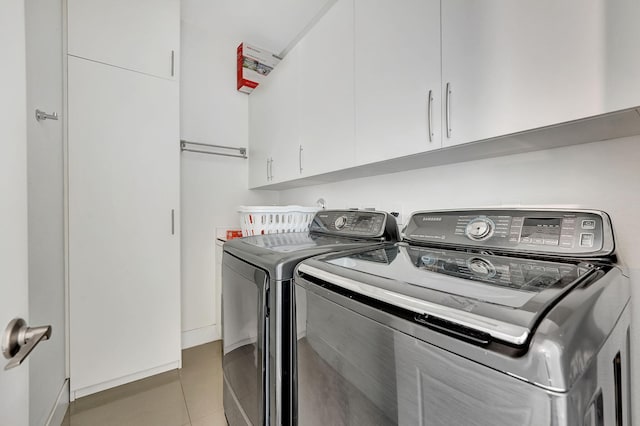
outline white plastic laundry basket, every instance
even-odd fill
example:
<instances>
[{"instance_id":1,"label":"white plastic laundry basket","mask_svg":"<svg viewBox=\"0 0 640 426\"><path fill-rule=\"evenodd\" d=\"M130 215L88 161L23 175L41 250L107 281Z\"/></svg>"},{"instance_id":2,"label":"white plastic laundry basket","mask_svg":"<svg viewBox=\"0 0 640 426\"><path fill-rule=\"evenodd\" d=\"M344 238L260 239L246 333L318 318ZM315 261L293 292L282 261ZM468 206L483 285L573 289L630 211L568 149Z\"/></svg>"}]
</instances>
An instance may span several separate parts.
<instances>
[{"instance_id":1,"label":"white plastic laundry basket","mask_svg":"<svg viewBox=\"0 0 640 426\"><path fill-rule=\"evenodd\" d=\"M240 221L243 236L247 236L267 234L297 232L303 232L307 231L312 220L318 210L316 207L306 207L290 205L288 206L240 206L238 210L240 214Z\"/></svg>"}]
</instances>

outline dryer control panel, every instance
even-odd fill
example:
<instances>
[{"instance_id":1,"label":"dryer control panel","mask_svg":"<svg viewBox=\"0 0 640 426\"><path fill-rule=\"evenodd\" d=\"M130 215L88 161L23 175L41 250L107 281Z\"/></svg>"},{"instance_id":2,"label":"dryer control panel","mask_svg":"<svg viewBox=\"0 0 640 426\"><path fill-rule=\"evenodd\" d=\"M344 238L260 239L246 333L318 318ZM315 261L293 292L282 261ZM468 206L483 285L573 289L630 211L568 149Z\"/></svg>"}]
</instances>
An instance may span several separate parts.
<instances>
[{"instance_id":1,"label":"dryer control panel","mask_svg":"<svg viewBox=\"0 0 640 426\"><path fill-rule=\"evenodd\" d=\"M402 234L406 240L417 243L435 243L449 245L471 246L489 249L504 249L521 252L534 252L578 256L605 256L613 253L614 243L610 220L606 213L599 211L522 210L467 210L459 211L419 212L413 214Z\"/></svg>"},{"instance_id":2,"label":"dryer control panel","mask_svg":"<svg viewBox=\"0 0 640 426\"><path fill-rule=\"evenodd\" d=\"M396 241L399 239L396 222L394 217L384 212L377 211L357 210L324 210L318 212L314 218L309 228L310 232L353 237L358 238L366 238L381 239L389 241Z\"/></svg>"}]
</instances>

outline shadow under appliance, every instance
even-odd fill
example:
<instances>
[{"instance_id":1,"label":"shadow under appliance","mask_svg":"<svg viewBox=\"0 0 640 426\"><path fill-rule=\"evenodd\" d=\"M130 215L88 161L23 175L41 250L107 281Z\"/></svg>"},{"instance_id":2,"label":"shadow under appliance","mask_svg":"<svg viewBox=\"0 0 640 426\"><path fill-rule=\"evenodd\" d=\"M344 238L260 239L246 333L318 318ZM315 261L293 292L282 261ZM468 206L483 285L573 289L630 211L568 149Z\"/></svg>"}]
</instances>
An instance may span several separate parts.
<instances>
[{"instance_id":1,"label":"shadow under appliance","mask_svg":"<svg viewBox=\"0 0 640 426\"><path fill-rule=\"evenodd\" d=\"M375 211L340 210L322 210L315 215L308 232L261 235L232 240L224 243L222 267L223 387L224 410L229 425L278 425L291 423L292 403L292 357L293 331L291 299L294 267L303 259L325 253L346 250L379 247L398 240L398 231L395 218L387 213Z\"/></svg>"},{"instance_id":2,"label":"shadow under appliance","mask_svg":"<svg viewBox=\"0 0 640 426\"><path fill-rule=\"evenodd\" d=\"M609 217L601 211L516 210L415 212L403 233L403 241L394 245L315 257L301 262L296 271L294 288L297 343L292 346L294 363L294 423L308 425L532 425L630 425L629 366L630 287L626 272L615 263L613 234Z\"/></svg>"}]
</instances>

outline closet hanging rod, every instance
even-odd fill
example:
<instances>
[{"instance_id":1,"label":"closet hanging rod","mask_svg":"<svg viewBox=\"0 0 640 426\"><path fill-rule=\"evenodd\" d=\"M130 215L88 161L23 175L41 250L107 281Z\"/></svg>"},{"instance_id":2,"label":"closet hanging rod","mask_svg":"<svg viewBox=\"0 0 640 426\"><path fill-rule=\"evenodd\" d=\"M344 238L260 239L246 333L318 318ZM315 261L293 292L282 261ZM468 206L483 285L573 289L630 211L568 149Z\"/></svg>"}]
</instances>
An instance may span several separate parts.
<instances>
[{"instance_id":1,"label":"closet hanging rod","mask_svg":"<svg viewBox=\"0 0 640 426\"><path fill-rule=\"evenodd\" d=\"M185 140L181 140L180 143L181 147L181 151L218 155L230 157L234 157L247 159L247 152L246 148L242 147L235 147L195 142ZM187 148L187 145L191 145L200 146L211 148L237 151L241 154L232 154L221 152L207 151L203 150L199 150Z\"/></svg>"}]
</instances>

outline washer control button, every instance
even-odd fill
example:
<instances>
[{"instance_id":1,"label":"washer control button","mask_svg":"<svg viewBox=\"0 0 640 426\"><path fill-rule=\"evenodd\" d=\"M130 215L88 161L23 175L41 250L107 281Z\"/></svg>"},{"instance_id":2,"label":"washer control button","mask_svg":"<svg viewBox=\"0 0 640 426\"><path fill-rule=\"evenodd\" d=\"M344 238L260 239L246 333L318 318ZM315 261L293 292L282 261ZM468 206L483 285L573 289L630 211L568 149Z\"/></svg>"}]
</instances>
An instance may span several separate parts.
<instances>
[{"instance_id":1,"label":"washer control button","mask_svg":"<svg viewBox=\"0 0 640 426\"><path fill-rule=\"evenodd\" d=\"M594 234L592 233L581 233L580 236L580 246L583 247L593 247L594 241Z\"/></svg>"},{"instance_id":2,"label":"washer control button","mask_svg":"<svg viewBox=\"0 0 640 426\"><path fill-rule=\"evenodd\" d=\"M587 220L582 220L582 221L581 225L582 229L595 229L596 225L596 221L591 219Z\"/></svg>"}]
</instances>

